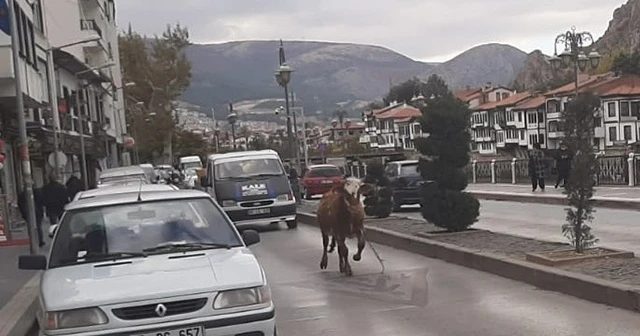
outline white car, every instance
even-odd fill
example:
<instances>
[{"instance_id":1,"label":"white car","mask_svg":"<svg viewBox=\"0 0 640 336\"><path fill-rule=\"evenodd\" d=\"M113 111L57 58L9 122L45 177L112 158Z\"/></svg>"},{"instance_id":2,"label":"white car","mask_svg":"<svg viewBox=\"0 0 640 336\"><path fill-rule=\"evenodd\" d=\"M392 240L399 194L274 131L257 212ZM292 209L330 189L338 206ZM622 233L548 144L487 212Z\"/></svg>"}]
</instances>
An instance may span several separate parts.
<instances>
[{"instance_id":1,"label":"white car","mask_svg":"<svg viewBox=\"0 0 640 336\"><path fill-rule=\"evenodd\" d=\"M58 225L48 257L37 255L20 256L19 264L20 269L43 270L39 293L40 307L38 317L41 335L84 335L179 336L276 335L274 306L264 270L248 247L261 241L258 232L246 230L240 235L230 220L212 198L203 192L192 190L169 190L120 193L79 199L69 204Z\"/></svg>"}]
</instances>

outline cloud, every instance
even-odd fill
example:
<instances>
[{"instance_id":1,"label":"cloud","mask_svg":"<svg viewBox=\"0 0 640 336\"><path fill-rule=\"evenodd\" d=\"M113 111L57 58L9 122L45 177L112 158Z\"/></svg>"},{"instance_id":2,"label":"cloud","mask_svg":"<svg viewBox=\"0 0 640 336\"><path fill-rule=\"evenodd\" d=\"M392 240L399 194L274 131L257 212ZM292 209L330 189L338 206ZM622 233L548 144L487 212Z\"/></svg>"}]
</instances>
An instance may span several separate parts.
<instances>
[{"instance_id":1,"label":"cloud","mask_svg":"<svg viewBox=\"0 0 640 336\"><path fill-rule=\"evenodd\" d=\"M314 40L361 43L385 46L415 59L426 60L441 60L476 45L492 42L510 43L526 51L541 49L546 52L553 52L553 38L574 25L580 30L591 31L596 38L604 32L615 8L623 4L621 0L546 0L526 1L504 0L303 0L228 0L222 1L200 0L126 0L118 3L119 24L124 28L130 22L135 30L149 35L162 32L167 24L180 23L188 27L193 41L202 43L257 39L279 39Z\"/></svg>"}]
</instances>

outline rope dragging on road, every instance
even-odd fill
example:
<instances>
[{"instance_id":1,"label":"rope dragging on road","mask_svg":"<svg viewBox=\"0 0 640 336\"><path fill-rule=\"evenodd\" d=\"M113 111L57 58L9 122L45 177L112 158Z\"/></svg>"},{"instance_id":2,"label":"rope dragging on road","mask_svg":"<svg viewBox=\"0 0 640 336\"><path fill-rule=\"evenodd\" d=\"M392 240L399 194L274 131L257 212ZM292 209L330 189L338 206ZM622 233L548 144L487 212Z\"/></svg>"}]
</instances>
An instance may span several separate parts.
<instances>
[{"instance_id":1,"label":"rope dragging on road","mask_svg":"<svg viewBox=\"0 0 640 336\"><path fill-rule=\"evenodd\" d=\"M364 229L362 230L364 238L368 243L371 249L374 253L381 266L381 274L384 274L385 270L385 266L383 261L384 261L380 256L375 248L371 242L366 236L366 229Z\"/></svg>"}]
</instances>

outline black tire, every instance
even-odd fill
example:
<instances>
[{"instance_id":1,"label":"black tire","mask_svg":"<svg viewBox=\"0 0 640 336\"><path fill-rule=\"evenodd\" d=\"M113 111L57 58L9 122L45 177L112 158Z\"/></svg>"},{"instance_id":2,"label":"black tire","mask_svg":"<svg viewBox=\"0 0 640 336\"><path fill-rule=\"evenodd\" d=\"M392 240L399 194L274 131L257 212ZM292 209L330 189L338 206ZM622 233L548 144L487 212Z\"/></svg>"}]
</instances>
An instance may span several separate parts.
<instances>
[{"instance_id":1,"label":"black tire","mask_svg":"<svg viewBox=\"0 0 640 336\"><path fill-rule=\"evenodd\" d=\"M288 228L289 229L294 229L298 227L297 219L293 219L295 220L287 221L286 220L286 224Z\"/></svg>"},{"instance_id":2,"label":"black tire","mask_svg":"<svg viewBox=\"0 0 640 336\"><path fill-rule=\"evenodd\" d=\"M306 192L304 196L306 200L310 200L312 199L312 195L311 195L307 193Z\"/></svg>"}]
</instances>

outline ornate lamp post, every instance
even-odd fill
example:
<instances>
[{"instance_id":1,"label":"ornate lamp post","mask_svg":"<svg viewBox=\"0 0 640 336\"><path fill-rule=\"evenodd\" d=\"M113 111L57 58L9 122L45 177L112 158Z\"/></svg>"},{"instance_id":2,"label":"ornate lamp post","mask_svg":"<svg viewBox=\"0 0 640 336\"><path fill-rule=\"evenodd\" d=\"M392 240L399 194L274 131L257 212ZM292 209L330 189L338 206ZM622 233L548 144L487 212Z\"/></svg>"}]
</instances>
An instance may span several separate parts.
<instances>
[{"instance_id":1,"label":"ornate lamp post","mask_svg":"<svg viewBox=\"0 0 640 336\"><path fill-rule=\"evenodd\" d=\"M275 77L276 81L280 86L284 88L285 98L285 106L287 122L288 150L291 160L294 156L293 149L293 140L291 119L291 115L289 105L289 96L288 85L291 79L291 76L294 71L285 61L283 44L281 40L280 42L279 57L280 61L280 65L278 69L275 73Z\"/></svg>"},{"instance_id":2,"label":"ornate lamp post","mask_svg":"<svg viewBox=\"0 0 640 336\"><path fill-rule=\"evenodd\" d=\"M576 28L572 26L571 30L557 36L555 40L554 49L554 55L549 61L554 69L557 70L573 66L575 71L575 92L577 97L579 86L579 75L580 71L585 71L590 68L595 70L599 65L601 57L597 51L593 50L587 55L585 50L593 48L594 39L589 32L576 32ZM559 44L564 45L564 50L561 54L557 55L557 47Z\"/></svg>"},{"instance_id":3,"label":"ornate lamp post","mask_svg":"<svg viewBox=\"0 0 640 336\"><path fill-rule=\"evenodd\" d=\"M237 121L238 117L236 113L234 112L232 103L229 103L229 113L227 117L227 120L231 126L232 130L232 134L233 148L235 151L236 147L235 124Z\"/></svg>"}]
</instances>

